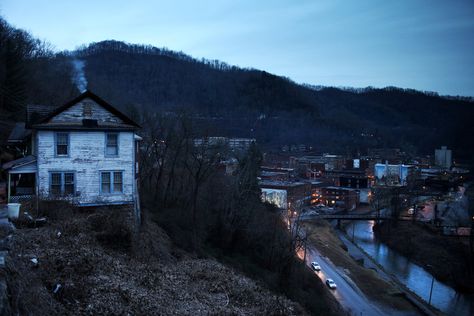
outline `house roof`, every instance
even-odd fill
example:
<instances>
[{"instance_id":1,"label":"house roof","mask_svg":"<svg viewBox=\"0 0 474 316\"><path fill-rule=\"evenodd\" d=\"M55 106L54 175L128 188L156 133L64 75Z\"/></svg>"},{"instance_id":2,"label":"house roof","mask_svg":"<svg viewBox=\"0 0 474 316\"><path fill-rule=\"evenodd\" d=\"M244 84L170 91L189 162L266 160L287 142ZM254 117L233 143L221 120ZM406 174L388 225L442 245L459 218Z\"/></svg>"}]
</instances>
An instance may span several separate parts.
<instances>
[{"instance_id":1,"label":"house roof","mask_svg":"<svg viewBox=\"0 0 474 316\"><path fill-rule=\"evenodd\" d=\"M32 126L38 128L45 127L64 128L71 125L62 124L54 123L49 123L49 120L64 111L81 101L87 98L90 98L105 109L119 118L124 122L120 124L109 124L106 126L102 126L100 127L115 128L140 128L140 125L135 122L130 118L108 103L104 100L88 90L83 93L77 97L72 100L48 113L41 119L37 123ZM82 124L81 126L77 126L77 128L83 128Z\"/></svg>"},{"instance_id":2,"label":"house roof","mask_svg":"<svg viewBox=\"0 0 474 316\"><path fill-rule=\"evenodd\" d=\"M36 104L28 104L26 110L26 126L27 128L34 124L39 122L52 113L56 108L57 110L57 106L46 105Z\"/></svg>"},{"instance_id":3,"label":"house roof","mask_svg":"<svg viewBox=\"0 0 474 316\"><path fill-rule=\"evenodd\" d=\"M6 170L13 169L32 163L36 161L36 157L31 155L24 157L14 160L8 162L2 165L2 169Z\"/></svg>"},{"instance_id":4,"label":"house roof","mask_svg":"<svg viewBox=\"0 0 474 316\"><path fill-rule=\"evenodd\" d=\"M31 130L27 129L26 130L25 122L17 122L11 132L8 138L8 142L11 143L18 143L23 142L26 137L30 135L31 135Z\"/></svg>"}]
</instances>

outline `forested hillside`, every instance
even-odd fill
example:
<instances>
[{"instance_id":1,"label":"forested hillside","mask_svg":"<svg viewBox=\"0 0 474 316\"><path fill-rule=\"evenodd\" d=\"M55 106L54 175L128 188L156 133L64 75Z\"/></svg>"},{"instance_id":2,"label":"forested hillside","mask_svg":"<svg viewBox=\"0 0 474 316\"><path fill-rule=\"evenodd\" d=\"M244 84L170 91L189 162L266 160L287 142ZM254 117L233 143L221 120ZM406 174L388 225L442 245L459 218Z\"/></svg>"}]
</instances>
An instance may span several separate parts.
<instances>
[{"instance_id":1,"label":"forested hillside","mask_svg":"<svg viewBox=\"0 0 474 316\"><path fill-rule=\"evenodd\" d=\"M78 50L75 54L86 61L86 73L90 89L123 106L134 104L149 111L166 111L184 108L208 119L210 133L255 137L265 144L270 145L296 143L310 144L322 150L343 150L376 146L399 146L405 149L431 153L434 147L443 144L459 149L473 148L473 141L465 137L474 131L469 121L474 115L474 103L462 98L450 99L422 92L395 88L375 89L369 88L357 91L351 91L333 88L313 89L307 86L298 85L288 79L253 69L241 69L217 61L197 60L183 54L148 46L132 45L114 41L104 41Z\"/></svg>"},{"instance_id":2,"label":"forested hillside","mask_svg":"<svg viewBox=\"0 0 474 316\"><path fill-rule=\"evenodd\" d=\"M183 53L141 45L133 45L115 41L106 41L82 47L73 52L54 53L46 44L33 38L26 32L12 28L1 19L0 40L0 110L8 116L18 119L24 105L29 102L59 104L79 93L71 81L71 60L78 59L85 61L85 73L89 89L114 104L129 112L166 112L185 111L194 115L200 122L208 135L227 135L257 138L262 145L275 148L283 144L302 144L311 145L318 150L342 152L359 150L363 152L370 147L400 147L411 152L430 153L436 146L447 145L455 149L457 156L468 157L474 146L474 140L466 136L473 133L474 102L466 98L445 98L435 94L397 88L350 90L299 85L286 78L277 76L256 69L243 69L213 60L197 60Z\"/></svg>"}]
</instances>

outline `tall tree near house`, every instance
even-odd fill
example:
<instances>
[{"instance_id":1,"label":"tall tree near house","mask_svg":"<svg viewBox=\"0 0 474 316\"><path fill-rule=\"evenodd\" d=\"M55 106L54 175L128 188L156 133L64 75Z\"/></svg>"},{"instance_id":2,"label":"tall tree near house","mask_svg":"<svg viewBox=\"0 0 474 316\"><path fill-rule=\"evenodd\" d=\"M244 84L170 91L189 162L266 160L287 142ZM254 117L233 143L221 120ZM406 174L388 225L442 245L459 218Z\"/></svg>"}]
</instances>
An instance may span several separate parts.
<instances>
[{"instance_id":1,"label":"tall tree near house","mask_svg":"<svg viewBox=\"0 0 474 316\"><path fill-rule=\"evenodd\" d=\"M249 148L246 156L239 162L238 181L238 190L240 193L240 198L244 201L248 201L254 203L260 203L261 192L257 178L259 174L260 166L263 159L262 155L255 143L252 143Z\"/></svg>"},{"instance_id":2,"label":"tall tree near house","mask_svg":"<svg viewBox=\"0 0 474 316\"><path fill-rule=\"evenodd\" d=\"M198 248L199 243L198 239L199 237L197 233L198 229L198 199L200 192L202 186L212 175L217 169L217 165L223 157L221 153L221 146L213 146L204 141L201 145L196 145L191 148L190 149L184 164L192 182L191 187L191 196L190 196L192 228L192 244L195 252Z\"/></svg>"},{"instance_id":3,"label":"tall tree near house","mask_svg":"<svg viewBox=\"0 0 474 316\"><path fill-rule=\"evenodd\" d=\"M28 70L26 66L26 59L30 57L34 50L34 42L28 33L13 28L6 23L7 22L0 17L0 108L9 112L17 112L22 110L27 99L27 90L26 92Z\"/></svg>"},{"instance_id":4,"label":"tall tree near house","mask_svg":"<svg viewBox=\"0 0 474 316\"><path fill-rule=\"evenodd\" d=\"M232 181L230 196L229 201L220 214L221 225L225 236L222 241L227 245L224 246L231 249L235 247L241 233L249 228L250 221L253 213L258 213L262 206L261 199L261 191L257 179L262 159L261 153L255 144L251 144L249 149L244 156L240 157L239 164L236 174Z\"/></svg>"},{"instance_id":5,"label":"tall tree near house","mask_svg":"<svg viewBox=\"0 0 474 316\"><path fill-rule=\"evenodd\" d=\"M167 142L170 146L170 150L168 156L168 173L166 183L163 192L163 205L166 207L170 201L174 204L179 197L179 194L175 192L175 184L176 180L175 173L183 155L186 162L186 157L182 152L188 152L187 147L190 146L189 141L191 134L191 123L188 115L184 113L180 113L176 124L176 128L170 125L170 133L168 133Z\"/></svg>"}]
</instances>

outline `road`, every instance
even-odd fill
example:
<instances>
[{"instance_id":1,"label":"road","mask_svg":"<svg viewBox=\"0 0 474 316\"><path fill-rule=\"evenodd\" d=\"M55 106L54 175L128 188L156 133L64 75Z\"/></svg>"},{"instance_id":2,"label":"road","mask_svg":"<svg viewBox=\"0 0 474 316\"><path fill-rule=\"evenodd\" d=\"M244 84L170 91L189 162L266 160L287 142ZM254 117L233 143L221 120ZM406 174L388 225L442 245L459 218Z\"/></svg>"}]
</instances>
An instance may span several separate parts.
<instances>
[{"instance_id":1,"label":"road","mask_svg":"<svg viewBox=\"0 0 474 316\"><path fill-rule=\"evenodd\" d=\"M387 311L383 312L376 306L369 301L353 281L349 278L347 276L342 269L336 267L330 260L322 256L314 247L310 246L307 248L306 259L306 263L309 267L312 261L317 261L321 267L321 272L316 272L324 284L328 278L332 278L337 285L337 289L331 291L335 298L338 300L342 307L352 315L387 315Z\"/></svg>"}]
</instances>

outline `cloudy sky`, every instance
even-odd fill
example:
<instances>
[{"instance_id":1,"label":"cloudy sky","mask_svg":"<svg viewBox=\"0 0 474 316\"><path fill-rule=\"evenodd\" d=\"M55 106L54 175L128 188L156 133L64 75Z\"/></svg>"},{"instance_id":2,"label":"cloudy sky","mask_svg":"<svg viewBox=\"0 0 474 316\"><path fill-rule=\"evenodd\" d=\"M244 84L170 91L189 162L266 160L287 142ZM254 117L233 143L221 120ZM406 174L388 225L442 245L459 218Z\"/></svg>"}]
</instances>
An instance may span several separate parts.
<instances>
[{"instance_id":1,"label":"cloudy sky","mask_svg":"<svg viewBox=\"0 0 474 316\"><path fill-rule=\"evenodd\" d=\"M294 0L202 1L90 0L73 1L65 0L0 0L0 14L10 23L52 43L57 50L73 49L79 45L109 39L146 44L182 51L198 58L218 59L234 65L257 68L288 77L298 82L319 85L366 87L395 86L433 91L445 94L474 96L474 0L398 0L394 1L370 0Z\"/></svg>"}]
</instances>

